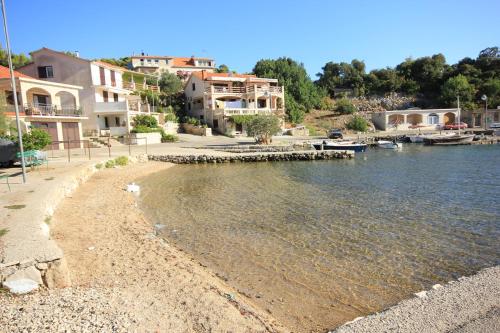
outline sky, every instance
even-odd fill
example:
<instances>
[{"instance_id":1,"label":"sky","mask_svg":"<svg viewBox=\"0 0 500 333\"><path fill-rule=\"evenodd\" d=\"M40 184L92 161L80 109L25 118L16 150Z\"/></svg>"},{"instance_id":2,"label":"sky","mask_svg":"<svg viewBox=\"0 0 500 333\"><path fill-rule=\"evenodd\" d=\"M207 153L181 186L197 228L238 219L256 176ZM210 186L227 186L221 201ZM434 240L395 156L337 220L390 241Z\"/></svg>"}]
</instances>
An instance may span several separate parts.
<instances>
[{"instance_id":1,"label":"sky","mask_svg":"<svg viewBox=\"0 0 500 333\"><path fill-rule=\"evenodd\" d=\"M62 51L79 51L81 57L89 59L99 58L124 57L143 52L153 55L213 57L218 65L224 64L241 73L250 71L258 60L286 56L303 63L310 77L314 79L326 62L349 62L355 58L365 61L368 70L390 66L394 67L408 57L414 58L440 53L444 54L449 64L466 57L475 58L485 47L500 46L500 0L398 0L375 0L371 1L351 0L231 0L200 1L106 0L5 0L12 50L25 53L44 47ZM2 33L1 44L5 45Z\"/></svg>"}]
</instances>

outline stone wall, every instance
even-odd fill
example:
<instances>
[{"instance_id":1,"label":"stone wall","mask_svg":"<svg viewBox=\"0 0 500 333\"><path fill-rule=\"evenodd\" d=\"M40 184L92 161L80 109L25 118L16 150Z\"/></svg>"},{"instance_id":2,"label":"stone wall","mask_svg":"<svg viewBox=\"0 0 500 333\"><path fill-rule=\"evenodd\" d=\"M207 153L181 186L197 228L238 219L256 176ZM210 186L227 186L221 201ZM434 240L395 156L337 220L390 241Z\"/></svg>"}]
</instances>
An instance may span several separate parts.
<instances>
[{"instance_id":1,"label":"stone wall","mask_svg":"<svg viewBox=\"0 0 500 333\"><path fill-rule=\"evenodd\" d=\"M212 129L207 127L208 128L206 128L185 123L182 123L181 126L185 133L190 134L204 136L212 136Z\"/></svg>"},{"instance_id":2,"label":"stone wall","mask_svg":"<svg viewBox=\"0 0 500 333\"><path fill-rule=\"evenodd\" d=\"M149 160L168 162L178 164L194 164L217 163L253 162L286 161L300 161L323 160L351 158L354 156L354 152L344 151L304 151L302 152L287 152L279 153L257 154L242 154L226 156L202 155L148 155Z\"/></svg>"}]
</instances>

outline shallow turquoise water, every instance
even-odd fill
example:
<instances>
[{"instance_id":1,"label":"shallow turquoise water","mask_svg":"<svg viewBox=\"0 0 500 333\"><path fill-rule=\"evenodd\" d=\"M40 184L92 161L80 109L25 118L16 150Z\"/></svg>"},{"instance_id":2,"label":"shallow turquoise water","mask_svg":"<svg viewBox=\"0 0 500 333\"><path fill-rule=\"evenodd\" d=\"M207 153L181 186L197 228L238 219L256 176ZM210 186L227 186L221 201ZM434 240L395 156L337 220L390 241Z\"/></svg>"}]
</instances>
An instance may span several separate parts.
<instances>
[{"instance_id":1,"label":"shallow turquoise water","mask_svg":"<svg viewBox=\"0 0 500 333\"><path fill-rule=\"evenodd\" d=\"M267 308L280 320L299 331L317 331L333 327L349 319L381 309L432 285L473 273L482 268L500 264L500 146L429 147L407 144L402 151L371 150L351 160L180 166L155 174L142 181L141 205L154 222L166 225L164 236L216 272L262 307Z\"/></svg>"}]
</instances>

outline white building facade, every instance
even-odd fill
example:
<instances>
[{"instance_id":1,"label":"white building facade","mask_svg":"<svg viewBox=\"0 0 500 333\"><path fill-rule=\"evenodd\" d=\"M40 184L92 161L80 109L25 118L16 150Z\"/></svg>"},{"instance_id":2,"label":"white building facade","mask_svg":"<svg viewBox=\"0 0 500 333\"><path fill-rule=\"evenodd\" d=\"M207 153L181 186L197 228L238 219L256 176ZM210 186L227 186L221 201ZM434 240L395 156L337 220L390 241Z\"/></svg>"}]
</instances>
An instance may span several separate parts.
<instances>
[{"instance_id":1,"label":"white building facade","mask_svg":"<svg viewBox=\"0 0 500 333\"><path fill-rule=\"evenodd\" d=\"M458 119L458 109L408 109L406 110L397 110L378 112L372 113L372 121L377 129L385 131L396 130L427 129L432 130L439 130L443 125L454 124Z\"/></svg>"},{"instance_id":2,"label":"white building facade","mask_svg":"<svg viewBox=\"0 0 500 333\"><path fill-rule=\"evenodd\" d=\"M92 61L45 48L30 53L34 62L19 69L22 73L39 78L44 81L78 85L82 87L79 95L82 112L85 117L83 124L83 131L86 136L105 135L123 135L130 132L132 128L132 118L139 114L152 114L150 106L142 102L140 97L132 94L136 88L134 83L123 81L122 75L126 69L99 61Z\"/></svg>"},{"instance_id":3,"label":"white building facade","mask_svg":"<svg viewBox=\"0 0 500 333\"><path fill-rule=\"evenodd\" d=\"M275 115L280 118L283 126L285 111L284 86L278 86L277 79L258 78L254 75L245 75L226 73L209 73L204 71L192 73L185 86L186 104L187 111L189 115L198 119L220 133L234 135L244 134L245 130L244 125L236 123L232 117L242 115Z\"/></svg>"}]
</instances>

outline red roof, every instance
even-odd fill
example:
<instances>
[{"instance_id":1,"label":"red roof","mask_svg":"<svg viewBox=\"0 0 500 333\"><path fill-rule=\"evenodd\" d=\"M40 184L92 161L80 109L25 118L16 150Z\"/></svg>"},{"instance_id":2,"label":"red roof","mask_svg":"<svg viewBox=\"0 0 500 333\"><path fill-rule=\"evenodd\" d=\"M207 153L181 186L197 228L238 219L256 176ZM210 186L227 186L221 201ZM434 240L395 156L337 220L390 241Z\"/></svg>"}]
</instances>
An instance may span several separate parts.
<instances>
[{"instance_id":1,"label":"red roof","mask_svg":"<svg viewBox=\"0 0 500 333\"><path fill-rule=\"evenodd\" d=\"M10 78L10 72L8 67L2 66L0 64L0 79L9 78ZM33 78L20 72L14 71L14 76L17 78L28 78L33 79Z\"/></svg>"}]
</instances>

